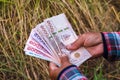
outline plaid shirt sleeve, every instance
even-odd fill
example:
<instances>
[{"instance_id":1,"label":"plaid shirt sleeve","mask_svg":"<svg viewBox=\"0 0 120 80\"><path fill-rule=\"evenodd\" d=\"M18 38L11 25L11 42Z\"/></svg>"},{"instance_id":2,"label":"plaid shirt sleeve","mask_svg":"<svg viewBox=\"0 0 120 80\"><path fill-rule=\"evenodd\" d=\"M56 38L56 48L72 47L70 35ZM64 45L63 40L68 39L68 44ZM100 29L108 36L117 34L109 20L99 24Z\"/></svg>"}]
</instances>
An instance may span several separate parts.
<instances>
[{"instance_id":1,"label":"plaid shirt sleeve","mask_svg":"<svg viewBox=\"0 0 120 80\"><path fill-rule=\"evenodd\" d=\"M111 61L120 60L120 32L103 32L102 35L104 47L104 55L103 53L104 58L105 58L109 61Z\"/></svg>"},{"instance_id":2,"label":"plaid shirt sleeve","mask_svg":"<svg viewBox=\"0 0 120 80\"><path fill-rule=\"evenodd\" d=\"M74 65L71 65L67 67L61 71L57 78L57 80L89 80L79 72L78 68Z\"/></svg>"}]
</instances>

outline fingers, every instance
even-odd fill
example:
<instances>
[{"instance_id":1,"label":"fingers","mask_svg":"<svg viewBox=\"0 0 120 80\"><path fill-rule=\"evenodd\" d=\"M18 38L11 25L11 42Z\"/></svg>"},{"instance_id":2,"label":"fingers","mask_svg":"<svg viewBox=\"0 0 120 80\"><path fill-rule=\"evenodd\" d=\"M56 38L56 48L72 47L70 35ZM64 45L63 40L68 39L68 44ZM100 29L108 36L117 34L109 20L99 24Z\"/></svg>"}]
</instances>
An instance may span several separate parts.
<instances>
[{"instance_id":1,"label":"fingers","mask_svg":"<svg viewBox=\"0 0 120 80\"><path fill-rule=\"evenodd\" d=\"M66 65L70 63L68 58L67 55L63 55L60 57L60 60L61 60L61 67L62 65L66 64ZM57 70L59 67L57 65L52 62L49 63L49 69L50 69L50 71L54 71L54 70ZM66 64L66 63L68 63Z\"/></svg>"},{"instance_id":2,"label":"fingers","mask_svg":"<svg viewBox=\"0 0 120 80\"><path fill-rule=\"evenodd\" d=\"M64 68L72 64L70 62L68 56L65 55L60 57L61 63L61 68Z\"/></svg>"},{"instance_id":3,"label":"fingers","mask_svg":"<svg viewBox=\"0 0 120 80\"><path fill-rule=\"evenodd\" d=\"M92 58L95 58L103 55L104 50L103 49L103 44L101 43L97 45L92 47L88 47L86 48L90 53L92 56Z\"/></svg>"},{"instance_id":4,"label":"fingers","mask_svg":"<svg viewBox=\"0 0 120 80\"><path fill-rule=\"evenodd\" d=\"M67 46L67 49L71 50L75 50L79 48L84 45L84 41L85 41L84 35L80 36L79 36L77 40L72 44Z\"/></svg>"},{"instance_id":5,"label":"fingers","mask_svg":"<svg viewBox=\"0 0 120 80\"><path fill-rule=\"evenodd\" d=\"M51 80L55 80L56 76L56 72L58 69L57 65L51 62L49 64L49 72Z\"/></svg>"},{"instance_id":6,"label":"fingers","mask_svg":"<svg viewBox=\"0 0 120 80\"><path fill-rule=\"evenodd\" d=\"M83 46L86 47L90 47L95 45L99 45L97 44L102 43L102 38L100 33L94 33L88 32L90 33L86 33L78 37L78 39L72 44L67 46L67 49L71 50L75 50Z\"/></svg>"},{"instance_id":7,"label":"fingers","mask_svg":"<svg viewBox=\"0 0 120 80\"><path fill-rule=\"evenodd\" d=\"M58 69L57 65L51 62L49 64L50 71L51 69L52 71Z\"/></svg>"},{"instance_id":8,"label":"fingers","mask_svg":"<svg viewBox=\"0 0 120 80\"><path fill-rule=\"evenodd\" d=\"M62 55L60 58L61 62L61 66L59 67L55 64L51 62L49 64L49 69L50 77L52 80L56 80L57 77L60 72L66 67L70 65L70 63L68 57L66 55Z\"/></svg>"},{"instance_id":9,"label":"fingers","mask_svg":"<svg viewBox=\"0 0 120 80\"><path fill-rule=\"evenodd\" d=\"M51 62L49 64L49 73L51 80L55 80L56 76L56 70L59 68L56 66L57 65Z\"/></svg>"},{"instance_id":10,"label":"fingers","mask_svg":"<svg viewBox=\"0 0 120 80\"><path fill-rule=\"evenodd\" d=\"M61 66L67 63L68 65L70 63L67 55L63 54L65 55L60 56L61 64ZM49 65L50 72L51 71L55 70L59 68L57 65L52 62L50 62Z\"/></svg>"},{"instance_id":11,"label":"fingers","mask_svg":"<svg viewBox=\"0 0 120 80\"><path fill-rule=\"evenodd\" d=\"M61 61L61 64L63 64L67 62L69 63L69 59L68 59L67 55L64 55L60 57Z\"/></svg>"}]
</instances>

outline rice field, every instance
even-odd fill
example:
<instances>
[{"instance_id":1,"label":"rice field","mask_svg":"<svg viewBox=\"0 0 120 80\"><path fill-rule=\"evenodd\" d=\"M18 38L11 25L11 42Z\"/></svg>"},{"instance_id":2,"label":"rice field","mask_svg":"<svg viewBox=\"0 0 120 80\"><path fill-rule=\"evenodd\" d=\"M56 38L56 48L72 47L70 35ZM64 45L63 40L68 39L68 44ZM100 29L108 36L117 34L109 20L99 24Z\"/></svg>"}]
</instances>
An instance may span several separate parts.
<instances>
[{"instance_id":1,"label":"rice field","mask_svg":"<svg viewBox=\"0 0 120 80\"><path fill-rule=\"evenodd\" d=\"M32 28L34 28L37 24L42 22L45 19L64 12L72 25L73 28L76 32L77 35L82 34L86 32L103 32L120 31L120 0L0 0L0 80L50 80L49 76L48 67L48 62L45 61L40 59L25 55L24 51L23 51L26 41L28 38ZM89 80L120 80L120 62L109 63L102 57L91 60L89 60L84 63L80 66L80 70L87 76Z\"/></svg>"}]
</instances>

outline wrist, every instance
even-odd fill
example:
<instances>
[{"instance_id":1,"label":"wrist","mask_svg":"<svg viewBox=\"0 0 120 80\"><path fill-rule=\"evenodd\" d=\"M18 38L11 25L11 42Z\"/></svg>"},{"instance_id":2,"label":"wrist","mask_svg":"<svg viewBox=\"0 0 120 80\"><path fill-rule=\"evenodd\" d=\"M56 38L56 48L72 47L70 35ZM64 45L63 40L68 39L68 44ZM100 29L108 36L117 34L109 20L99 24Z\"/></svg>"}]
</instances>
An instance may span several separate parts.
<instances>
[{"instance_id":1,"label":"wrist","mask_svg":"<svg viewBox=\"0 0 120 80\"><path fill-rule=\"evenodd\" d=\"M101 31L101 34L103 42L103 51L102 56L107 59L108 58L108 54L107 47L104 35Z\"/></svg>"}]
</instances>

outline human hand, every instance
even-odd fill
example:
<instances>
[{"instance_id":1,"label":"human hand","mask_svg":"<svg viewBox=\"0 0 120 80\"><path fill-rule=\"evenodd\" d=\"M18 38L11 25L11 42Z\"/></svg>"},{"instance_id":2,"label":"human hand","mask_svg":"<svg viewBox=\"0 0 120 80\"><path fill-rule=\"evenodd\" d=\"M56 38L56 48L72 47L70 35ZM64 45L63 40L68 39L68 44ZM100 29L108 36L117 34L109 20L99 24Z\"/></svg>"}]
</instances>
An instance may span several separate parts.
<instances>
[{"instance_id":1,"label":"human hand","mask_svg":"<svg viewBox=\"0 0 120 80\"><path fill-rule=\"evenodd\" d=\"M103 54L103 44L102 37L100 33L96 33L91 32L87 33L86 33L78 37L78 39L72 44L67 46L67 49L71 50L75 50L81 47L85 47L90 53L92 56L92 58L100 56Z\"/></svg>"},{"instance_id":2,"label":"human hand","mask_svg":"<svg viewBox=\"0 0 120 80\"><path fill-rule=\"evenodd\" d=\"M69 61L68 57L67 56L64 56L60 57L61 62L61 66L59 67L55 64L51 62L49 64L49 72L51 80L56 80L56 79L58 75L62 70L68 66L72 65L71 64Z\"/></svg>"}]
</instances>

